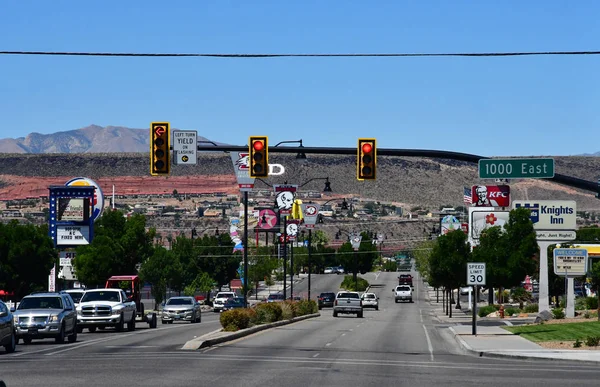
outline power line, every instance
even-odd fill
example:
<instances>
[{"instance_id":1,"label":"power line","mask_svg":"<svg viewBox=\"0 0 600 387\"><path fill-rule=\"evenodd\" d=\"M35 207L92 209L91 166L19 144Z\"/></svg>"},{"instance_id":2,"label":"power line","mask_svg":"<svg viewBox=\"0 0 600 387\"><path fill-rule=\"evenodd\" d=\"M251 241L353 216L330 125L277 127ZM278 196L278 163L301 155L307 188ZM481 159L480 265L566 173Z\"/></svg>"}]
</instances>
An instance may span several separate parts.
<instances>
[{"instance_id":1,"label":"power line","mask_svg":"<svg viewBox=\"0 0 600 387\"><path fill-rule=\"evenodd\" d=\"M228 54L224 53L128 53L106 52L74 52L52 51L0 51L0 55L55 56L83 56L106 57L200 57L223 58L272 58L295 57L510 57L519 56L580 55L600 55L600 51L541 51L519 52L494 52L472 53L321 53L287 54L283 53L277 54L250 54L232 53Z\"/></svg>"}]
</instances>

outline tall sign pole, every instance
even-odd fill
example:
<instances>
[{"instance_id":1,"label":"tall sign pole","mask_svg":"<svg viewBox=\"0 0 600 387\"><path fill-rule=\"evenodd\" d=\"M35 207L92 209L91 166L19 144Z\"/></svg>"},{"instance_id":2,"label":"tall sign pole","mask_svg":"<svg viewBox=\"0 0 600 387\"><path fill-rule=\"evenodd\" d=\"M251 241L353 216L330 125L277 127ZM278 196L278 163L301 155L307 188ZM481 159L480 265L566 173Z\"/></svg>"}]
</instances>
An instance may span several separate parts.
<instances>
[{"instance_id":1,"label":"tall sign pole","mask_svg":"<svg viewBox=\"0 0 600 387\"><path fill-rule=\"evenodd\" d=\"M301 209L303 217L303 224L308 230L308 297L309 301L311 298L311 279L312 269L311 271L312 263L312 230L315 226L318 220L318 216L320 208L320 204L316 203L301 203Z\"/></svg>"}]
</instances>

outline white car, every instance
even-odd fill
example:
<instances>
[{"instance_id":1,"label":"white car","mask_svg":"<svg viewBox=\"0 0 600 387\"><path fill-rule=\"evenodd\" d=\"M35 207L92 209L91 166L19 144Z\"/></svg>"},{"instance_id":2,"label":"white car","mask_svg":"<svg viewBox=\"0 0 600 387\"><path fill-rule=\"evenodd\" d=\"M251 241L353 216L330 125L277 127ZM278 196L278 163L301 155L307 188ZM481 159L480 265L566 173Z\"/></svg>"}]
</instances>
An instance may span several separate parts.
<instances>
[{"instance_id":1,"label":"white car","mask_svg":"<svg viewBox=\"0 0 600 387\"><path fill-rule=\"evenodd\" d=\"M324 270L324 274L332 274L334 270L333 267L326 267Z\"/></svg>"},{"instance_id":2,"label":"white car","mask_svg":"<svg viewBox=\"0 0 600 387\"><path fill-rule=\"evenodd\" d=\"M221 312L226 301L230 298L233 298L237 295L233 292L218 292L213 301L213 311L216 313Z\"/></svg>"},{"instance_id":3,"label":"white car","mask_svg":"<svg viewBox=\"0 0 600 387\"><path fill-rule=\"evenodd\" d=\"M376 294L372 293L363 293L361 297L362 304L363 308L373 308L378 311L378 299L379 299Z\"/></svg>"}]
</instances>

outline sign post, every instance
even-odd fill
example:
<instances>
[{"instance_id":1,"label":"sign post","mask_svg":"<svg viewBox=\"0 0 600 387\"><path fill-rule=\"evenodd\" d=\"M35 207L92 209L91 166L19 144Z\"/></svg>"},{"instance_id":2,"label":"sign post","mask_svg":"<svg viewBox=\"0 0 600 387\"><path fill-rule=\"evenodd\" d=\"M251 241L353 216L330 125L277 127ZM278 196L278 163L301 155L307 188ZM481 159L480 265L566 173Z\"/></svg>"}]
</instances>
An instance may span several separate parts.
<instances>
[{"instance_id":1,"label":"sign post","mask_svg":"<svg viewBox=\"0 0 600 387\"><path fill-rule=\"evenodd\" d=\"M477 326L476 322L477 314L478 292L478 286L481 285L486 286L486 263L467 263L467 285L474 286L474 291L472 313L472 335L477 335Z\"/></svg>"},{"instance_id":2,"label":"sign post","mask_svg":"<svg viewBox=\"0 0 600 387\"><path fill-rule=\"evenodd\" d=\"M550 158L530 158L514 159L480 159L478 162L479 177L483 179L503 179L526 178L553 178L555 174L554 171L554 159Z\"/></svg>"}]
</instances>

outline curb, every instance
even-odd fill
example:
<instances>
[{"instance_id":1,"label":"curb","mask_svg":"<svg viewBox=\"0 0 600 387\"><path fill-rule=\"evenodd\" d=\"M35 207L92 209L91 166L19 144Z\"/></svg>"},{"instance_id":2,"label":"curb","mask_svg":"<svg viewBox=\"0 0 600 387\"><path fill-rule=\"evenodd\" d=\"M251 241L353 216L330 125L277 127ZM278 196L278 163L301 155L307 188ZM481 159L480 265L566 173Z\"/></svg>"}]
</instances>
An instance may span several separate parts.
<instances>
[{"instance_id":1,"label":"curb","mask_svg":"<svg viewBox=\"0 0 600 387\"><path fill-rule=\"evenodd\" d=\"M470 345L463 340L460 336L452 327L447 327L452 333L455 339L461 346L466 351L479 357L496 358L502 358L532 360L541 360L560 361L564 362L567 361L571 361L579 363L592 364L597 365L600 361L600 360L596 361L592 360L568 359L553 357L524 355L512 352L513 353L506 353L491 351L482 351L473 349Z\"/></svg>"},{"instance_id":2,"label":"curb","mask_svg":"<svg viewBox=\"0 0 600 387\"><path fill-rule=\"evenodd\" d=\"M290 324L293 323L320 316L320 313L316 313L308 315L296 317L290 320L284 320L271 323L258 325L250 328L244 329L234 332L224 332L220 329L201 336L197 338L187 341L181 349L186 350L196 350L212 346L218 344L238 339L268 329ZM210 336L217 333L224 333L223 336L210 339Z\"/></svg>"}]
</instances>

